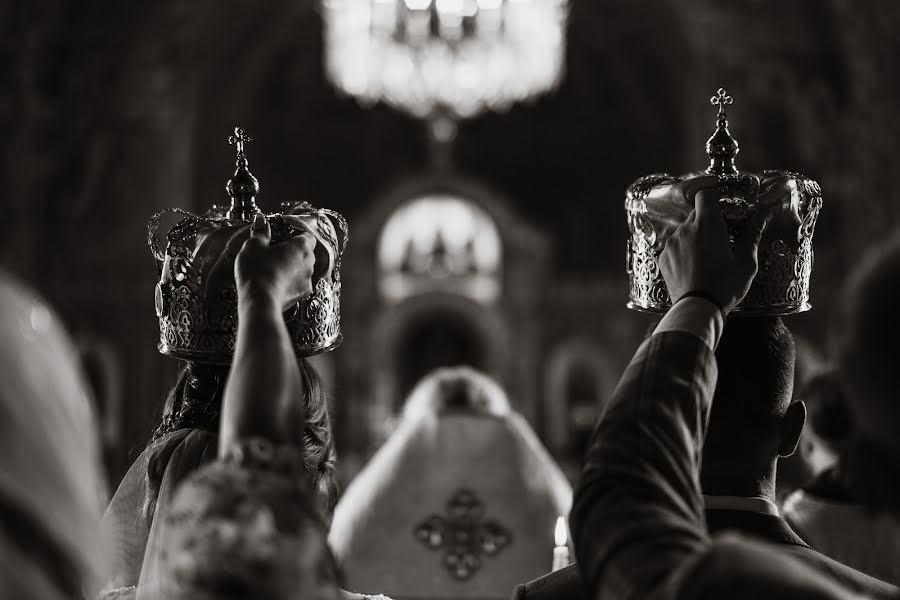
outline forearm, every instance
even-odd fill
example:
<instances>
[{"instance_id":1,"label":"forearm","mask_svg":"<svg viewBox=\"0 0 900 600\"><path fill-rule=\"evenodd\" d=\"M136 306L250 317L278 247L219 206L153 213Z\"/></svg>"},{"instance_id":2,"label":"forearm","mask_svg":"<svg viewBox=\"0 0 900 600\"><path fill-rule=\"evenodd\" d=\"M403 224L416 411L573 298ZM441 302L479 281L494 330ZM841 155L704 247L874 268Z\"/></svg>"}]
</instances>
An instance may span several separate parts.
<instances>
[{"instance_id":1,"label":"forearm","mask_svg":"<svg viewBox=\"0 0 900 600\"><path fill-rule=\"evenodd\" d=\"M571 518L582 576L595 597L623 599L666 598L679 584L680 578L702 555L707 544L698 479L700 451L716 376L712 349L722 328L712 322L721 317L692 302L676 308L659 326L656 333L641 346L621 380L593 436L576 495Z\"/></svg>"},{"instance_id":2,"label":"forearm","mask_svg":"<svg viewBox=\"0 0 900 600\"><path fill-rule=\"evenodd\" d=\"M691 297L680 301L670 309L657 326L655 334L671 331L680 331L694 335L706 344L714 352L724 330L724 319L718 308L706 299Z\"/></svg>"},{"instance_id":3,"label":"forearm","mask_svg":"<svg viewBox=\"0 0 900 600\"><path fill-rule=\"evenodd\" d=\"M293 409L302 395L302 381L297 361L282 314L280 303L270 296L242 291L239 295L239 321L237 339L233 362L224 394L219 454L236 440L251 436L265 437L275 443L296 442L298 424L290 417L295 413Z\"/></svg>"}]
</instances>

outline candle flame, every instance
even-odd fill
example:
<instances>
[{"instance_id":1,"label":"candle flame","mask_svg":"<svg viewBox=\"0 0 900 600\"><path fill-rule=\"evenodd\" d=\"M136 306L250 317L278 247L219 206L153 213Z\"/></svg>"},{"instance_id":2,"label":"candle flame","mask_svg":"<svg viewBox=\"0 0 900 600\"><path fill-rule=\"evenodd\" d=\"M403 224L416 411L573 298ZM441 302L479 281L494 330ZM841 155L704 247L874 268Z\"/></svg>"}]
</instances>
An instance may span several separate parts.
<instances>
[{"instance_id":1,"label":"candle flame","mask_svg":"<svg viewBox=\"0 0 900 600\"><path fill-rule=\"evenodd\" d=\"M567 545L567 529L565 519L562 515L557 520L554 533L555 545L558 546L563 546Z\"/></svg>"}]
</instances>

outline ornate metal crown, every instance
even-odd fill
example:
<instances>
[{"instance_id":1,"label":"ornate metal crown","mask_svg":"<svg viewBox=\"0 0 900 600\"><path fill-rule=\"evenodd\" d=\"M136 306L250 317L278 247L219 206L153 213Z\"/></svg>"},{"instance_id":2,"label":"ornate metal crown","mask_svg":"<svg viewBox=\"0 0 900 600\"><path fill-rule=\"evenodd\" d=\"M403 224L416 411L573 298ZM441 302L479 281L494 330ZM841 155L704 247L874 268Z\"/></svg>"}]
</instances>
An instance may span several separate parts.
<instances>
[{"instance_id":1,"label":"ornate metal crown","mask_svg":"<svg viewBox=\"0 0 900 600\"><path fill-rule=\"evenodd\" d=\"M259 182L249 171L244 145L252 139L238 126L228 141L237 148L236 171L225 187L232 200L228 208L214 205L204 215L197 215L178 209L169 209L156 214L150 219L148 242L157 262L159 277L155 292L155 305L160 327L159 352L176 358L215 364L230 364L235 346L237 327L237 297L233 272L236 254L248 236L253 217L260 210L254 200L259 190ZM340 262L348 237L348 227L343 217L334 211L316 208L305 202L288 202L281 205L282 213L268 214L273 244L307 232L313 233L318 242L315 249L316 263L312 279L313 293L285 311L285 320L298 356L308 356L328 351L338 346L342 339L340 328ZM178 213L184 217L168 231L166 251L161 253L157 233L161 216L168 213Z\"/></svg>"},{"instance_id":2,"label":"ornate metal crown","mask_svg":"<svg viewBox=\"0 0 900 600\"><path fill-rule=\"evenodd\" d=\"M766 170L759 174L738 171L733 161L740 148L729 132L725 106L734 101L722 88L709 100L718 110L716 130L705 145L711 163L705 171L677 177L666 174L655 174L640 178L628 187L625 204L629 233L626 262L630 283L629 308L647 312L665 312L671 305L671 299L658 265L658 258L668 239L694 209L693 202L681 201L668 192L674 184L702 175L716 175L719 179L720 204L732 243L739 237L750 218L762 208L772 208L772 218L763 236L759 249L759 270L745 298L735 309L734 313L749 315L785 315L810 310L809 291L813 260L812 240L817 217L822 205L821 188L815 181L793 172Z\"/></svg>"}]
</instances>

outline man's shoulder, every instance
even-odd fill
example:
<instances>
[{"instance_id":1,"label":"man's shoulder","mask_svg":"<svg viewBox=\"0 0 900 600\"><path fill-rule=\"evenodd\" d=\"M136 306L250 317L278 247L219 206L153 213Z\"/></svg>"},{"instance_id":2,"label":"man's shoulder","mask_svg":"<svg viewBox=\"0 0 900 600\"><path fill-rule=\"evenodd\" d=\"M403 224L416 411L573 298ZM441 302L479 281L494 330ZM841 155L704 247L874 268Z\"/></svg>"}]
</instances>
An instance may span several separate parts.
<instances>
[{"instance_id":1,"label":"man's shoulder","mask_svg":"<svg viewBox=\"0 0 900 600\"><path fill-rule=\"evenodd\" d=\"M900 589L841 563L811 548L790 526L782 517L743 511L721 510L706 510L706 516L711 532L731 530L774 546L816 571L827 575L854 590L875 598L900 598Z\"/></svg>"},{"instance_id":2,"label":"man's shoulder","mask_svg":"<svg viewBox=\"0 0 900 600\"><path fill-rule=\"evenodd\" d=\"M586 600L587 596L576 565L574 564L567 567L540 577L527 583L519 585L514 591L513 600L553 600L557 599Z\"/></svg>"},{"instance_id":3,"label":"man's shoulder","mask_svg":"<svg viewBox=\"0 0 900 600\"><path fill-rule=\"evenodd\" d=\"M782 549L799 560L804 562L818 571L828 574L848 587L874 598L900 598L900 589L894 586L837 561L809 547L797 546L782 546Z\"/></svg>"}]
</instances>

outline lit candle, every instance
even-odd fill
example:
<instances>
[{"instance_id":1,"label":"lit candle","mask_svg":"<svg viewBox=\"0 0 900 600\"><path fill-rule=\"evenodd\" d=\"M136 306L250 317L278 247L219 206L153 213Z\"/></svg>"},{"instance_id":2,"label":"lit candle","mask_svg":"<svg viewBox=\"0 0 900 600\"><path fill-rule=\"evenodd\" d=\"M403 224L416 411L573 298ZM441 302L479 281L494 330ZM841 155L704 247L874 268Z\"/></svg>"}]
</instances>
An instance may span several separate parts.
<instances>
[{"instance_id":1,"label":"lit candle","mask_svg":"<svg viewBox=\"0 0 900 600\"><path fill-rule=\"evenodd\" d=\"M556 571L570 565L570 553L567 544L567 530L565 518L561 515L557 520L554 533L555 547L553 553L552 571Z\"/></svg>"}]
</instances>

